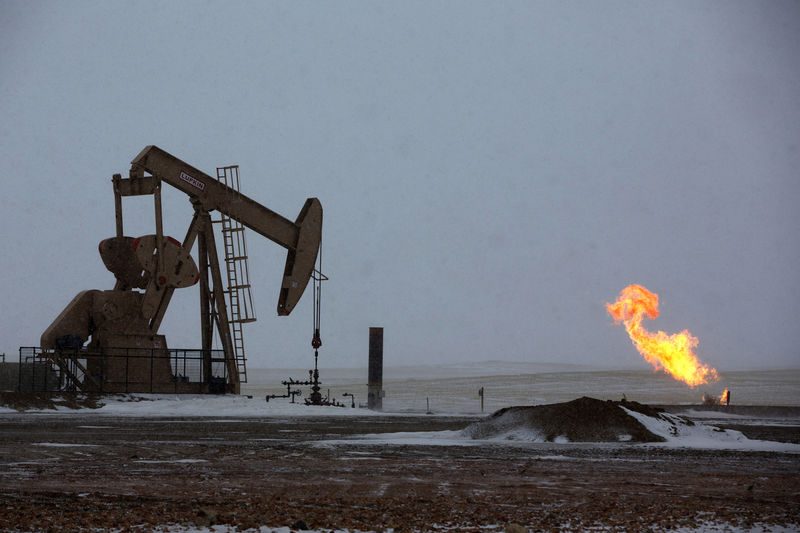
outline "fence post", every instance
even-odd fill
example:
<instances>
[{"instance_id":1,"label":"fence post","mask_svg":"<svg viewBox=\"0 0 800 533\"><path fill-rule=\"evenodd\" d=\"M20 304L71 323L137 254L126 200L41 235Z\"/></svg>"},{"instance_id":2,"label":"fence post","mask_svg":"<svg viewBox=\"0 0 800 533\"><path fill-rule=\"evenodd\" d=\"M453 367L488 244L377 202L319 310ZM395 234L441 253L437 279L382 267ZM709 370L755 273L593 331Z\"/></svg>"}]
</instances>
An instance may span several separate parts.
<instances>
[{"instance_id":1,"label":"fence post","mask_svg":"<svg viewBox=\"0 0 800 533\"><path fill-rule=\"evenodd\" d=\"M37 392L36 387L36 383L35 376L36 378L36 373L35 356L33 360L33 361L30 366L31 366L32 375L31 384L31 392Z\"/></svg>"},{"instance_id":2,"label":"fence post","mask_svg":"<svg viewBox=\"0 0 800 533\"><path fill-rule=\"evenodd\" d=\"M129 351L126 347L126 352L125 361L126 365L125 372L125 392L128 393L129 391Z\"/></svg>"},{"instance_id":3,"label":"fence post","mask_svg":"<svg viewBox=\"0 0 800 533\"><path fill-rule=\"evenodd\" d=\"M150 351L150 392L152 395L153 391L153 376L154 372L153 365L153 348L151 348Z\"/></svg>"}]
</instances>

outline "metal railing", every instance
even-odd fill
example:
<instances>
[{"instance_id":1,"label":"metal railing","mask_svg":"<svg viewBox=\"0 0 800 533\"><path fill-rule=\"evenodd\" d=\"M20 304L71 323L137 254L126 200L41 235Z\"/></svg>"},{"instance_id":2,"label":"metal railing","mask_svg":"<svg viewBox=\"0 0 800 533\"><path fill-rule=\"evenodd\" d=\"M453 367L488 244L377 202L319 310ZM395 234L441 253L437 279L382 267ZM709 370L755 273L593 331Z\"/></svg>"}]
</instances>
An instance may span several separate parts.
<instances>
[{"instance_id":1,"label":"metal railing","mask_svg":"<svg viewBox=\"0 0 800 533\"><path fill-rule=\"evenodd\" d=\"M19 368L18 391L23 392L73 392L122 393L133 392L156 393L225 393L228 381L227 369L222 350L175 349L151 348L116 348L65 350L43 350L37 347L21 347L19 353Z\"/></svg>"}]
</instances>

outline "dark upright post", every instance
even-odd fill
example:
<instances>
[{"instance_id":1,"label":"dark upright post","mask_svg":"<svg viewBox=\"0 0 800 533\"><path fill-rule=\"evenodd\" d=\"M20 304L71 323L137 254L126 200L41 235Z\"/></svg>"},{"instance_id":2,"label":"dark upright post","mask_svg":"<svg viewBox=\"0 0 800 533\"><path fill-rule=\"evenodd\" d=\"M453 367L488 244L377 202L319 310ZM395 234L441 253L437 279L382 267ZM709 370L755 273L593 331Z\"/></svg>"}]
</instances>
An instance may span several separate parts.
<instances>
[{"instance_id":1,"label":"dark upright post","mask_svg":"<svg viewBox=\"0 0 800 533\"><path fill-rule=\"evenodd\" d=\"M369 353L368 376L368 408L374 410L382 410L382 399L383 395L382 384L383 350L383 327L369 327Z\"/></svg>"}]
</instances>

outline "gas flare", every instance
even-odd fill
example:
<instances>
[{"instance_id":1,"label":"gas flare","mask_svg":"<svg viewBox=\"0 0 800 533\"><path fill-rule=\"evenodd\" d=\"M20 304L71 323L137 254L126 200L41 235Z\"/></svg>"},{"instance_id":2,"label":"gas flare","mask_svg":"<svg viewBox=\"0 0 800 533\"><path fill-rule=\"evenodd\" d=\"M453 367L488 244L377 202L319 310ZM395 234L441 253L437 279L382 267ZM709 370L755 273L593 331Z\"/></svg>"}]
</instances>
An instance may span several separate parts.
<instances>
[{"instance_id":1,"label":"gas flare","mask_svg":"<svg viewBox=\"0 0 800 533\"><path fill-rule=\"evenodd\" d=\"M730 403L730 391L726 388L719 396L715 396L710 394L704 394L702 399L702 403L709 406L716 405L728 406Z\"/></svg>"},{"instance_id":2,"label":"gas flare","mask_svg":"<svg viewBox=\"0 0 800 533\"><path fill-rule=\"evenodd\" d=\"M641 324L644 317L654 319L659 315L658 304L658 295L640 285L632 284L622 290L616 302L605 305L617 324L623 323L635 347L656 370L662 369L677 379L685 382L692 387L718 380L718 376L716 370L701 363L693 351L699 341L687 330L671 335L661 331L654 333L647 331Z\"/></svg>"}]
</instances>

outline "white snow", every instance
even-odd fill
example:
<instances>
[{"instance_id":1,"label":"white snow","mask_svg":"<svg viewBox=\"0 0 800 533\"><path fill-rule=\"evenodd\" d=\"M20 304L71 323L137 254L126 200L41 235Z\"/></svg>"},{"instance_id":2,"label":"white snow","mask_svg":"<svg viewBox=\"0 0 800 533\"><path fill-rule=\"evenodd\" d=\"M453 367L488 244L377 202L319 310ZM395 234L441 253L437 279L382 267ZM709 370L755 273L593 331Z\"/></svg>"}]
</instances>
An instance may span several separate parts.
<instances>
[{"instance_id":1,"label":"white snow","mask_svg":"<svg viewBox=\"0 0 800 533\"><path fill-rule=\"evenodd\" d=\"M95 409L72 409L60 406L56 409L28 409L25 414L55 415L86 414L109 416L152 417L201 417L224 418L227 422L236 417L250 418L255 417L370 416L392 416L385 413L359 408L323 406L308 406L298 403L276 401L266 402L263 397L250 397L241 395L136 394L119 394L101 398L102 407ZM0 413L19 413L14 409L0 406Z\"/></svg>"},{"instance_id":2,"label":"white snow","mask_svg":"<svg viewBox=\"0 0 800 533\"><path fill-rule=\"evenodd\" d=\"M779 427L800 427L800 418L792 416L763 416L731 413L715 411L706 411L690 409L679 414L692 419L701 419L706 422L731 422L743 425L755 425Z\"/></svg>"},{"instance_id":3,"label":"white snow","mask_svg":"<svg viewBox=\"0 0 800 533\"><path fill-rule=\"evenodd\" d=\"M133 463L150 464L161 464L170 463L168 464L185 463L189 464L198 463L204 463L209 461L202 459L176 459L174 460L134 460Z\"/></svg>"},{"instance_id":4,"label":"white snow","mask_svg":"<svg viewBox=\"0 0 800 533\"><path fill-rule=\"evenodd\" d=\"M738 419L745 420L752 417L744 415L719 411L705 411L692 409L688 409L682 413L692 418L727 419Z\"/></svg>"},{"instance_id":5,"label":"white snow","mask_svg":"<svg viewBox=\"0 0 800 533\"><path fill-rule=\"evenodd\" d=\"M476 439L466 429L461 432L463 436L468 438L477 442L504 442L511 443L515 442L532 443L543 443L548 442L546 436L542 433L530 427L523 425L513 426L502 432L487 438L480 439Z\"/></svg>"},{"instance_id":6,"label":"white snow","mask_svg":"<svg viewBox=\"0 0 800 533\"><path fill-rule=\"evenodd\" d=\"M69 443L45 442L40 443L34 443L33 445L37 446L48 447L95 447L98 445L91 444Z\"/></svg>"},{"instance_id":7,"label":"white snow","mask_svg":"<svg viewBox=\"0 0 800 533\"><path fill-rule=\"evenodd\" d=\"M352 416L373 417L409 416L407 413L384 413L361 408L318 406L311 406L285 401L265 402L263 398L240 395L226 395L131 394L102 397L103 406L97 409L71 409L63 407L56 410L28 410L24 414L64 416L87 414L120 417L208 417L209 421L228 422L243 418ZM800 445L748 439L738 431L720 429L714 426L702 423L689 424L681 417L663 412L658 419L623 408L652 432L665 438L667 442L650 444L654 446L765 451L800 453ZM473 439L457 431L368 434L337 440L320 441L317 445L350 445L365 444L463 446L488 444L533 445L543 442L541 436L531 429L511 427L507 433L491 439ZM75 444L56 443L40 443L41 446L79 446ZM556 439L556 444L571 445L565 437ZM704 411L694 411L692 417L703 418ZM16 410L4 408L0 412L19 414ZM708 417L719 417L719 412L708 412ZM620 440L624 442L627 436L620 436ZM447 414L432 416L453 416ZM727 415L735 419L736 415Z\"/></svg>"},{"instance_id":8,"label":"white snow","mask_svg":"<svg viewBox=\"0 0 800 533\"><path fill-rule=\"evenodd\" d=\"M382 444L380 445L417 446L469 446L476 445L475 441L463 438L460 430L447 430L445 431L419 432L402 432L375 434L363 434L344 439L334 439L317 441L312 444L319 447L342 446Z\"/></svg>"},{"instance_id":9,"label":"white snow","mask_svg":"<svg viewBox=\"0 0 800 533\"><path fill-rule=\"evenodd\" d=\"M629 443L630 435L620 435L620 445L632 445L683 448L712 449L729 449L747 451L768 451L786 453L800 453L800 445L796 444L748 439L741 432L721 429L714 426L698 423L692 424L678 416L667 413L661 413L659 418L650 417L628 409L623 408L628 414L636 419L654 434L664 437L667 442L640 444ZM343 439L316 441L315 446L369 445L376 444L388 445L445 446L471 446L490 445L535 446L546 442L542 435L530 428L517 427L487 439L475 439L463 431L456 430L428 432L403 432L359 435ZM563 435L556 438L550 445L586 445L586 443L572 443ZM595 443L606 445L615 443Z\"/></svg>"},{"instance_id":10,"label":"white snow","mask_svg":"<svg viewBox=\"0 0 800 533\"><path fill-rule=\"evenodd\" d=\"M755 451L770 451L790 453L800 453L800 445L796 444L747 439L741 432L732 430L724 430L717 427L701 423L690 424L684 419L678 416L662 412L658 418L652 417L621 407L631 416L635 418L651 432L666 439L666 442L646 444L650 446L695 448L706 449L729 449Z\"/></svg>"}]
</instances>

